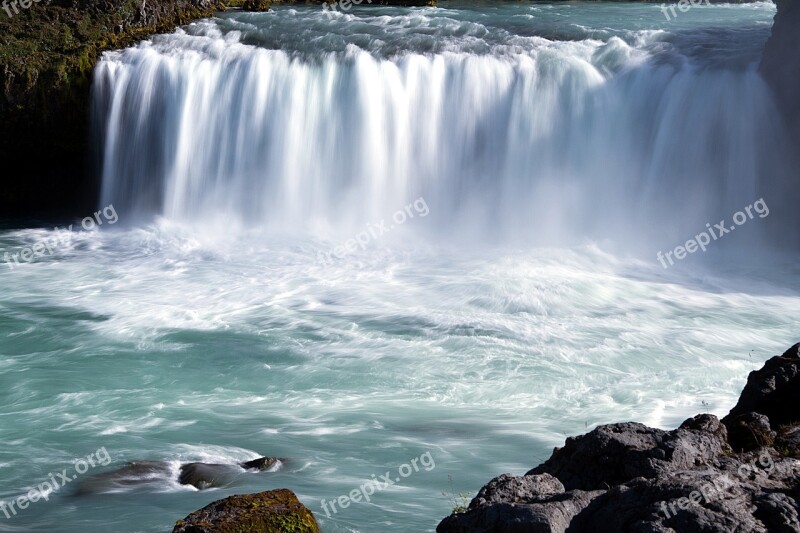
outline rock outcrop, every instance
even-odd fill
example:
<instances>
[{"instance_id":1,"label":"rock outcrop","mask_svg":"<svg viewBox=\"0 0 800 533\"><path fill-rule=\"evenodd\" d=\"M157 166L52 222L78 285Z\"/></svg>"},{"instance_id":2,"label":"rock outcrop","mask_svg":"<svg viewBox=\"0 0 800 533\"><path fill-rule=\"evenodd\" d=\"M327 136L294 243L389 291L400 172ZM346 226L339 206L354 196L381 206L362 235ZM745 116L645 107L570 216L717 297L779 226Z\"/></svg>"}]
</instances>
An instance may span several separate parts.
<instances>
[{"instance_id":1,"label":"rock outcrop","mask_svg":"<svg viewBox=\"0 0 800 533\"><path fill-rule=\"evenodd\" d=\"M5 217L52 215L85 216L96 208L98 185L92 178L89 146L90 92L92 70L102 51L125 47L159 32L167 32L194 19L210 16L222 5L216 0L42 0L25 9L15 3L10 16L0 11L0 156L0 167L5 178L0 184L0 214Z\"/></svg>"},{"instance_id":2,"label":"rock outcrop","mask_svg":"<svg viewBox=\"0 0 800 533\"><path fill-rule=\"evenodd\" d=\"M266 533L290 532L295 533L319 533L319 527L311 511L302 504L293 492L287 489L279 489L255 494L233 496L216 501L178 521L173 529L173 533L233 533L237 532Z\"/></svg>"},{"instance_id":3,"label":"rock outcrop","mask_svg":"<svg viewBox=\"0 0 800 533\"><path fill-rule=\"evenodd\" d=\"M788 126L796 136L796 140L800 140L800 3L796 0L775 0L778 10L773 27L772 34L766 46L760 70L775 93L779 105Z\"/></svg>"},{"instance_id":4,"label":"rock outcrop","mask_svg":"<svg viewBox=\"0 0 800 533\"><path fill-rule=\"evenodd\" d=\"M497 532L544 532L549 533L709 531L800 532L800 435L800 343L782 355L769 359L762 369L752 372L737 404L723 420L705 413L686 420L677 430L665 431L634 423L603 425L584 435L570 438L546 462L522 476L504 474L489 482L470 503L466 511L454 513L439 524L438 533Z\"/></svg>"}]
</instances>

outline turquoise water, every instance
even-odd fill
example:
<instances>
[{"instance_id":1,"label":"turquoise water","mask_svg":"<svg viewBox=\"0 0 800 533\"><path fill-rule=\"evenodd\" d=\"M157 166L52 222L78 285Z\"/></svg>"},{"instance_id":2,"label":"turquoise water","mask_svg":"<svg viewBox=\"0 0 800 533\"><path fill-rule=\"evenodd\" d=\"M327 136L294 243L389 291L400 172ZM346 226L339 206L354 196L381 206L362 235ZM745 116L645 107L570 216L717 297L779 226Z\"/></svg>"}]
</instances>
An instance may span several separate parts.
<instances>
[{"instance_id":1,"label":"turquoise water","mask_svg":"<svg viewBox=\"0 0 800 533\"><path fill-rule=\"evenodd\" d=\"M716 110L728 131L743 122L728 144L684 154L696 167L711 155L733 163L690 200L663 192L682 167L665 165L643 172L642 161L675 149L679 139L656 141L640 158L594 143L597 135L572 135L536 147L542 158L568 145L581 146L569 170L609 180L593 190L591 180L547 183L552 196L523 196L511 178L565 176L555 158L530 161L515 151L499 153L504 170L486 174L494 155L475 161L484 174L463 175L459 159L516 115L446 131L462 143L439 141L434 155L403 144L415 128L388 111L382 127L365 128L360 106L335 99L354 146L363 146L376 131L392 130L399 143L386 153L356 149L329 160L314 134L325 138L309 111L283 147L263 161L257 147L232 141L237 126L267 132L278 117L262 123L229 107L223 117L198 104L204 94L224 107L294 83L302 110L322 99L310 81L323 70L352 72L352 80L381 80L440 59L446 88L462 87L455 80L525 79L526 57L546 66L556 93L574 81L575 96L601 102L596 115L573 118L583 126L603 117L615 93L633 109L618 125L669 128L670 118L690 116L692 108L652 115L634 91L659 85L665 68L707 103L699 87L730 85L750 96L765 95L753 70L775 9L771 4L698 8L668 25L657 6L629 5L442 4L442 9L358 8L334 21L312 6L279 7L269 14L225 14L104 61L105 76L124 110L107 121L122 141L108 145L102 206L114 203L119 221L90 230L22 229L0 233L2 251L12 253L58 237L52 252L0 273L0 473L4 482L0 498L7 503L99 449L108 450L110 465L91 468L62 489L0 521L0 531L169 531L176 520L220 497L290 487L317 516L325 532L430 531L455 505L444 492L472 492L502 472L523 473L546 458L566 437L606 423L630 419L667 428L698 412L727 413L751 371L795 342L800 302L796 257L769 244L780 228L782 203L759 178L761 146L746 144L753 126L741 108ZM105 493L77 494L80 481L135 460L234 463L262 455L287 458L278 472L246 473L224 488L199 491L166 478ZM655 259L655 250L666 250L763 195L772 212L666 271ZM571 208L585 200L558 204L584 186L612 218L526 220L520 199ZM432 462L365 501L327 516L321 506L381 475L400 477L400 467L429 453ZM453 95L466 117L481 117L484 104L502 110L507 92ZM329 262L319 259L385 218L393 230ZM437 175L424 180L381 162L391 157L436 165ZM532 101L548 106L555 131L568 122L552 92L534 84ZM175 91L157 111L136 104L152 83L165 83ZM416 116L440 116L408 94L380 104ZM272 73L261 94L246 83L253 72ZM412 209L402 224L390 220L419 197L430 210ZM482 194L489 207L474 220L468 210ZM315 169L338 185L303 182ZM188 99L195 114L185 124L177 111ZM220 78L237 82L217 85L215 65L233 68ZM618 186L627 193L600 198L596 191ZM614 238L626 223L640 239ZM205 157L224 143L220 158Z\"/></svg>"}]
</instances>

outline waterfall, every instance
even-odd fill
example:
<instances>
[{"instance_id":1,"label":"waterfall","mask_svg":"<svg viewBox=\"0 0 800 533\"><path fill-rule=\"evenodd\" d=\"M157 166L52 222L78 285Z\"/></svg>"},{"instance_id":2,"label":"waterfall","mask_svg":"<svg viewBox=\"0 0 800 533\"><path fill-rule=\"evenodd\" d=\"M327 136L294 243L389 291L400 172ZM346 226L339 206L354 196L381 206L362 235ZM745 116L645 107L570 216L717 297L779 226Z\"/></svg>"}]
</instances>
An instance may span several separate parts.
<instances>
[{"instance_id":1,"label":"waterfall","mask_svg":"<svg viewBox=\"0 0 800 533\"><path fill-rule=\"evenodd\" d=\"M220 218L288 233L334 227L349 231L367 221L380 220L415 198L425 197L434 221L425 230L449 238L544 242L613 236L619 240L682 239L759 198L780 202L779 195L767 196L782 179L781 128L769 91L753 65L737 68L709 68L681 56L661 57L650 47L614 37L604 40L544 41L524 50L490 55L468 50L383 55L350 45L344 52L320 53L313 57L246 44L235 34L224 35L218 30L195 36L180 31L126 50L106 54L96 69L94 86L95 128L102 140L102 204L144 217L157 215L189 222Z\"/></svg>"}]
</instances>

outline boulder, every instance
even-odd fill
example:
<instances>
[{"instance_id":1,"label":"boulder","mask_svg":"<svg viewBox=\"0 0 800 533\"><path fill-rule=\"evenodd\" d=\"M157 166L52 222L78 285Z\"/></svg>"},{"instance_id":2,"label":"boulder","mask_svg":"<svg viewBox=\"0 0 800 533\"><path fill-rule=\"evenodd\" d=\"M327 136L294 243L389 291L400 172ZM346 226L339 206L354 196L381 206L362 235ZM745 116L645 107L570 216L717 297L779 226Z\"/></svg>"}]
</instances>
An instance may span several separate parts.
<instances>
[{"instance_id":1,"label":"boulder","mask_svg":"<svg viewBox=\"0 0 800 533\"><path fill-rule=\"evenodd\" d=\"M771 427L769 418L759 413L753 412L750 412L731 418L729 422L731 427L729 435L729 441L736 451L745 451L754 450L773 445L777 432L773 431Z\"/></svg>"},{"instance_id":2,"label":"boulder","mask_svg":"<svg viewBox=\"0 0 800 533\"><path fill-rule=\"evenodd\" d=\"M639 423L622 423L600 426L588 434L568 438L564 447L556 449L550 459L527 474L550 474L558 478L564 485L566 489L603 490L638 477L653 478L662 473L678 469L692 468L700 464L711 463L728 448L718 420L711 415L701 415L707 417L702 423L709 427L712 431L683 428L667 431L651 428Z\"/></svg>"},{"instance_id":3,"label":"boulder","mask_svg":"<svg viewBox=\"0 0 800 533\"><path fill-rule=\"evenodd\" d=\"M183 485L191 485L201 490L209 488L227 486L243 473L243 469L264 471L277 467L280 463L280 459L268 457L263 457L236 465L225 464L189 463L180 466L179 483Z\"/></svg>"},{"instance_id":4,"label":"boulder","mask_svg":"<svg viewBox=\"0 0 800 533\"><path fill-rule=\"evenodd\" d=\"M722 421L727 427L732 439L731 443L735 449L748 449L748 438L742 438L741 424L746 416L750 416L748 424L755 421L749 414L756 413L766 417L772 430L778 431L782 426L800 421L800 342L781 355L769 359L762 368L751 373L736 405Z\"/></svg>"},{"instance_id":5,"label":"boulder","mask_svg":"<svg viewBox=\"0 0 800 533\"><path fill-rule=\"evenodd\" d=\"M319 533L319 527L311 511L302 504L293 492L287 489L278 489L255 494L237 495L216 501L178 521L173 529L173 533L237 533L241 532L256 533Z\"/></svg>"}]
</instances>

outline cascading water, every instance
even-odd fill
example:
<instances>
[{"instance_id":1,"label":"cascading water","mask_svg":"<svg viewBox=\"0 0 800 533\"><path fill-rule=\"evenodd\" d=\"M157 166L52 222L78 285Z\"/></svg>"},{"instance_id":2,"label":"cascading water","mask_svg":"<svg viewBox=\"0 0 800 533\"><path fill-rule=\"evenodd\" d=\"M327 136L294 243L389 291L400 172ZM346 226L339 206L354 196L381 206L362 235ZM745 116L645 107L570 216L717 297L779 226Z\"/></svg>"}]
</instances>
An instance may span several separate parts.
<instances>
[{"instance_id":1,"label":"cascading water","mask_svg":"<svg viewBox=\"0 0 800 533\"><path fill-rule=\"evenodd\" d=\"M736 41L764 42L766 31L710 32L702 37L643 30L604 35L564 22L559 40L546 25L550 40L524 33L517 20L457 21L445 10L393 17L366 12L327 20L321 12L287 10L261 15L242 15L198 24L128 50L107 54L96 72L97 129L103 133L103 203L126 203L122 208L182 220L208 220L223 213L232 220L286 232L332 227L351 232L368 221L380 220L412 198L425 197L433 218L426 226L448 236L565 244L586 237L634 242L656 237L675 240L693 234L714 216L725 216L765 195L787 166L781 157L782 130L768 90L755 69L758 56L742 54ZM303 22L320 34L305 43L294 42L290 34ZM534 30L539 18L550 24L547 8L531 7L526 14ZM285 37L284 50L261 48L265 32L275 41ZM343 35L325 42L322 32L338 26Z\"/></svg>"},{"instance_id":2,"label":"cascading water","mask_svg":"<svg viewBox=\"0 0 800 533\"><path fill-rule=\"evenodd\" d=\"M361 7L329 19L318 5L279 6L267 13L228 12L104 57L95 71L94 118L103 184L101 207L113 205L114 220L92 231L31 229L0 232L2 252L17 253L44 243L53 249L0 275L1 503L10 501L103 446L116 470L131 461L157 461L168 470L107 489L89 473L8 520L0 513L0 530L87 532L169 530L177 519L222 497L288 486L316 515L324 532L430 532L454 505L441 491L472 493L501 472L525 473L571 436L605 423L630 420L671 429L696 412L728 413L751 370L796 341L800 291L796 253L785 258L752 247L762 232L783 246L798 229L781 218L797 212L777 113L756 68L776 7L770 3L696 6L667 23L658 4L615 2L441 2L438 8ZM178 485L178 465L197 461L235 465L263 455L288 458L278 472L245 474L225 487L206 492ZM655 257L763 197L770 211L665 270ZM428 452L437 464L329 517L321 505ZM345 254L337 253L370 225L394 225L408 205L413 218Z\"/></svg>"}]
</instances>

